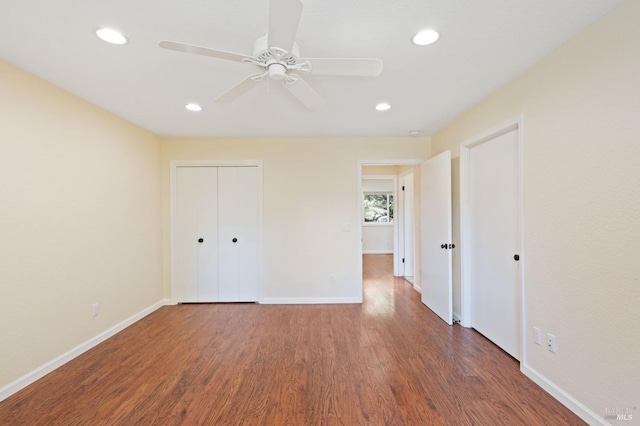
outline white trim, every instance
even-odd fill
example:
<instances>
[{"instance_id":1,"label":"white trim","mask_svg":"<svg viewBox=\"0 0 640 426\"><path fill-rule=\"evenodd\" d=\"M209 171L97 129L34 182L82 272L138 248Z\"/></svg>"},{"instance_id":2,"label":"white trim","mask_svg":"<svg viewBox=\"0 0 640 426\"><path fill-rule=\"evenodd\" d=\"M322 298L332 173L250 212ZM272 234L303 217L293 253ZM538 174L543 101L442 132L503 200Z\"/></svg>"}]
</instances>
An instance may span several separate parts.
<instances>
[{"instance_id":1,"label":"white trim","mask_svg":"<svg viewBox=\"0 0 640 426\"><path fill-rule=\"evenodd\" d=\"M416 256L416 225L415 188L415 175L414 170L406 170L398 175L398 207L397 220L393 221L397 223L398 229L398 250L401 250L403 255L405 254L406 242L403 234L405 227L405 217L406 191L402 190L403 178L410 175L412 182L411 186L412 192L411 196L412 200L413 210L411 213L413 217L412 220L413 229L411 231L413 248L412 253L413 257L412 262L413 269L412 274L415 278L417 268L418 260ZM398 276L406 276L406 271L399 255L398 258L398 272L402 269L402 274L398 273Z\"/></svg>"},{"instance_id":2,"label":"white trim","mask_svg":"<svg viewBox=\"0 0 640 426\"><path fill-rule=\"evenodd\" d=\"M170 169L170 269L171 285L170 283L172 305L176 303L175 296L177 294L175 286L177 281L177 257L175 243L177 239L176 232L176 184L176 169L181 166L200 167L258 167L258 237L258 294L257 303L261 302L263 295L263 219L264 212L263 191L263 160L172 160L169 165Z\"/></svg>"},{"instance_id":3,"label":"white trim","mask_svg":"<svg viewBox=\"0 0 640 426\"><path fill-rule=\"evenodd\" d=\"M46 363L8 384L0 389L0 402L21 390L70 361L89 350L153 312L163 306L170 304L169 299L164 299L148 307L92 338Z\"/></svg>"},{"instance_id":4,"label":"white trim","mask_svg":"<svg viewBox=\"0 0 640 426\"><path fill-rule=\"evenodd\" d=\"M397 175L393 174L386 174L382 175L362 175L362 179L381 180L389 180L397 177Z\"/></svg>"},{"instance_id":5,"label":"white trim","mask_svg":"<svg viewBox=\"0 0 640 426\"><path fill-rule=\"evenodd\" d=\"M469 247L470 239L469 219L467 213L469 210L468 202L469 198L468 189L470 183L469 166L469 150L461 146L460 151L460 186L459 190L460 218L460 258L461 266L460 277L461 283L460 324L464 327L472 327L470 310L471 300L470 290L471 272L468 263L471 255Z\"/></svg>"},{"instance_id":6,"label":"white trim","mask_svg":"<svg viewBox=\"0 0 640 426\"><path fill-rule=\"evenodd\" d=\"M542 388L545 391L590 425L610 425L607 421L598 415L581 403L568 393L544 376L534 369L524 363L521 363L521 372Z\"/></svg>"},{"instance_id":7,"label":"white trim","mask_svg":"<svg viewBox=\"0 0 640 426\"><path fill-rule=\"evenodd\" d=\"M264 298L262 302L264 304L362 304L362 297L330 297L308 298L304 297L302 298Z\"/></svg>"},{"instance_id":8,"label":"white trim","mask_svg":"<svg viewBox=\"0 0 640 426\"><path fill-rule=\"evenodd\" d=\"M363 250L362 254L393 254L393 251L383 250Z\"/></svg>"}]
</instances>

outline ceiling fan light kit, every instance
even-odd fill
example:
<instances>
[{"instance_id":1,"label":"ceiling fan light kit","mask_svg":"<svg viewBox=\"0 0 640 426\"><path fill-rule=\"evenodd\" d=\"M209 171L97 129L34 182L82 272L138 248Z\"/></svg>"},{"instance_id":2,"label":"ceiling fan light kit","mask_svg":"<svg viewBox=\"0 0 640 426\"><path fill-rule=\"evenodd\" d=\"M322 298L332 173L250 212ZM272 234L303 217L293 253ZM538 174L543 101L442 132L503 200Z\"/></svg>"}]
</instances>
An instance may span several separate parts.
<instances>
[{"instance_id":1,"label":"ceiling fan light kit","mask_svg":"<svg viewBox=\"0 0 640 426\"><path fill-rule=\"evenodd\" d=\"M312 109L320 107L324 102L318 93L302 78L301 74L325 75L332 76L375 77L382 72L383 64L380 59L368 58L301 58L299 46L294 42L302 11L302 3L298 0L270 0L268 32L254 42L252 56L229 52L172 41L160 41L159 46L165 49L245 63L261 68L258 72L250 75L216 99L215 102L230 102L266 79L283 82L284 87L307 108Z\"/></svg>"}]
</instances>

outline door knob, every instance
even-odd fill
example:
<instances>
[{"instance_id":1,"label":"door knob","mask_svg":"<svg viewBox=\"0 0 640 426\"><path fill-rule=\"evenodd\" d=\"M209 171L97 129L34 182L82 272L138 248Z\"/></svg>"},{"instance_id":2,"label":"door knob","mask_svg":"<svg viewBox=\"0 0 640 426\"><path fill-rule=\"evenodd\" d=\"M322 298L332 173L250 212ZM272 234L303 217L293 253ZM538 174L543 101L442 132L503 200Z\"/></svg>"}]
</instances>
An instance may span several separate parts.
<instances>
[{"instance_id":1,"label":"door knob","mask_svg":"<svg viewBox=\"0 0 640 426\"><path fill-rule=\"evenodd\" d=\"M514 260L517 261L519 261L519 257L520 258L518 254L515 254L514 256Z\"/></svg>"},{"instance_id":2,"label":"door knob","mask_svg":"<svg viewBox=\"0 0 640 426\"><path fill-rule=\"evenodd\" d=\"M203 238L199 238L198 241L200 243L202 243L204 241Z\"/></svg>"},{"instance_id":3,"label":"door knob","mask_svg":"<svg viewBox=\"0 0 640 426\"><path fill-rule=\"evenodd\" d=\"M237 238L233 238L232 241L234 243L236 243L238 241Z\"/></svg>"}]
</instances>

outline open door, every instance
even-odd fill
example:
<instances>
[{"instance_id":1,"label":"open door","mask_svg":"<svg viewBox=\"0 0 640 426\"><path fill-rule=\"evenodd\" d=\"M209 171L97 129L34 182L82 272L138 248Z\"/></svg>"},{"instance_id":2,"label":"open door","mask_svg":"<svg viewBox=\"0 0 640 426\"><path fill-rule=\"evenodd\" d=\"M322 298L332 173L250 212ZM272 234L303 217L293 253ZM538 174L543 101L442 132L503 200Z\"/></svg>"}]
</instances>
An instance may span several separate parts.
<instances>
[{"instance_id":1,"label":"open door","mask_svg":"<svg viewBox=\"0 0 640 426\"><path fill-rule=\"evenodd\" d=\"M421 272L422 302L451 326L453 323L452 290L452 233L451 190L451 151L445 151L421 164Z\"/></svg>"}]
</instances>

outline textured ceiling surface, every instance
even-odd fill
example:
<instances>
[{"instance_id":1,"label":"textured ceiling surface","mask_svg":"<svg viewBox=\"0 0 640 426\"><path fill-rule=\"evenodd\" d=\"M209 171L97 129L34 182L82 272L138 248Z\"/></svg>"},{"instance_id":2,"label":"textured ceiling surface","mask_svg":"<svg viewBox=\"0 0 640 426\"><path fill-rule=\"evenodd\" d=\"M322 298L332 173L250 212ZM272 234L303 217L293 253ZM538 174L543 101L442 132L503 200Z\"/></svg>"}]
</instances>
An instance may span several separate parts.
<instances>
[{"instance_id":1,"label":"textured ceiling surface","mask_svg":"<svg viewBox=\"0 0 640 426\"><path fill-rule=\"evenodd\" d=\"M303 77L326 102L317 110L308 110L277 82L267 80L230 103L214 103L214 99L255 71L253 65L159 49L158 42L165 39L250 55L254 41L268 30L269 0L0 0L0 58L161 136L183 137L228 136L399 136L417 130L428 136L519 74L619 4L619 0L305 0L296 39L303 57L381 58L385 66L379 77L307 76ZM130 40L125 46L108 45L95 36L95 30L102 27L117 28ZM409 41L416 31L429 27L440 32L440 41L430 46L417 47ZM199 102L205 110L196 114L183 109L186 102ZM387 112L377 112L373 106L383 100L393 105Z\"/></svg>"}]
</instances>

